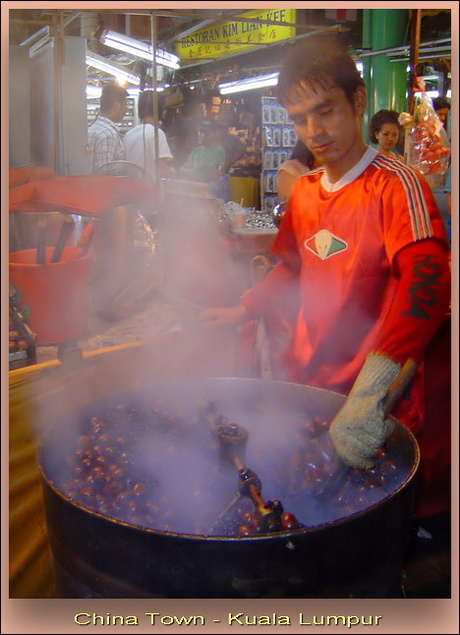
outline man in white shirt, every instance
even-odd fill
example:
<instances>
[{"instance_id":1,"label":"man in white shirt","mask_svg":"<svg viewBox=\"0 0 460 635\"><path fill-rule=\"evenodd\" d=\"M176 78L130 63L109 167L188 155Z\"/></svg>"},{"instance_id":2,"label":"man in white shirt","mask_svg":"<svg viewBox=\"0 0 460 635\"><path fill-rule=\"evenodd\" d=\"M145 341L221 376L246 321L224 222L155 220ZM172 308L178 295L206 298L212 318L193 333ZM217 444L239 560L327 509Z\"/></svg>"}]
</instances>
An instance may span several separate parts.
<instances>
[{"instance_id":1,"label":"man in white shirt","mask_svg":"<svg viewBox=\"0 0 460 635\"><path fill-rule=\"evenodd\" d=\"M125 159L123 144L116 123L120 122L126 114L128 93L124 88L116 84L108 84L103 87L100 102L100 112L92 125L88 128L88 144L87 146L91 161L91 171L94 172L100 167L108 162L121 160Z\"/></svg>"},{"instance_id":2,"label":"man in white shirt","mask_svg":"<svg viewBox=\"0 0 460 635\"><path fill-rule=\"evenodd\" d=\"M123 143L126 160L139 166L148 174L152 181L152 185L156 184L157 174L161 177L173 176L175 172L167 165L173 158L165 133L159 128L155 128L154 107L154 90L145 90L140 94L138 104L138 113L141 123L130 130L124 135ZM156 153L155 134L158 134L158 158Z\"/></svg>"}]
</instances>

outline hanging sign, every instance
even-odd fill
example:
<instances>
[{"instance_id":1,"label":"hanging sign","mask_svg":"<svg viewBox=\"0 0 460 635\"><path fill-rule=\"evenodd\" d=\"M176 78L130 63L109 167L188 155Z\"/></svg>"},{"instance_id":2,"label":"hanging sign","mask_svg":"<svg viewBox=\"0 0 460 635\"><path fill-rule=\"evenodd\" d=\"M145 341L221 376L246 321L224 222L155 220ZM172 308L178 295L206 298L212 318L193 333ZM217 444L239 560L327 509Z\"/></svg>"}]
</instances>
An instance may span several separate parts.
<instances>
[{"instance_id":1,"label":"hanging sign","mask_svg":"<svg viewBox=\"0 0 460 635\"><path fill-rule=\"evenodd\" d=\"M325 17L330 20L333 20L337 22L356 21L357 17L357 9L325 9Z\"/></svg>"},{"instance_id":2,"label":"hanging sign","mask_svg":"<svg viewBox=\"0 0 460 635\"><path fill-rule=\"evenodd\" d=\"M296 23L296 9L265 9L245 12L236 17L245 18L252 20L247 22L241 21L217 22L213 25L196 31L182 38L176 45L176 54L183 60L214 58L223 56L257 47L257 45L264 45L284 40L295 36L295 27L289 26L283 26L283 23ZM270 24L263 21L279 22L279 24Z\"/></svg>"}]
</instances>

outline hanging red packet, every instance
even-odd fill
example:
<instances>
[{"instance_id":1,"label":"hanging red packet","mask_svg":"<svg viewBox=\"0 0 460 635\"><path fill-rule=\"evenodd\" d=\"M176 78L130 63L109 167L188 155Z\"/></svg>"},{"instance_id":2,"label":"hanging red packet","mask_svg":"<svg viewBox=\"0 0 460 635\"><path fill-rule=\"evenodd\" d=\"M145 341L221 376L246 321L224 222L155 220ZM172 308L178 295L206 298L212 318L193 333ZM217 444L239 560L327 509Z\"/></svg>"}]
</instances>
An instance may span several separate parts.
<instances>
[{"instance_id":1,"label":"hanging red packet","mask_svg":"<svg viewBox=\"0 0 460 635\"><path fill-rule=\"evenodd\" d=\"M413 127L411 133L411 140L409 152L409 164L424 175L445 171L448 167L450 155L450 145L446 133L442 124L433 107L432 100L426 92L422 90L421 94L417 99L414 110L413 121Z\"/></svg>"}]
</instances>

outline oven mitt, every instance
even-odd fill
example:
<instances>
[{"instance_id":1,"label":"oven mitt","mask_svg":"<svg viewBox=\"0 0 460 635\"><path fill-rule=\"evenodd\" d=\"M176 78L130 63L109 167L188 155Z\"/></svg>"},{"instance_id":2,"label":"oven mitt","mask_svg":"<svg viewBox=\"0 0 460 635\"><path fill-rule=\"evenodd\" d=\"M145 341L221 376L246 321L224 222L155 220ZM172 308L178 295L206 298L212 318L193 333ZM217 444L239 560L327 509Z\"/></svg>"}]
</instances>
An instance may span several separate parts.
<instances>
[{"instance_id":1,"label":"oven mitt","mask_svg":"<svg viewBox=\"0 0 460 635\"><path fill-rule=\"evenodd\" d=\"M385 356L372 353L367 356L363 366L344 405L330 425L329 433L335 448L340 458L346 465L356 468L370 468L373 464L373 458L393 429L393 423L385 417L383 410L383 400L392 382L400 371L401 366Z\"/></svg>"}]
</instances>

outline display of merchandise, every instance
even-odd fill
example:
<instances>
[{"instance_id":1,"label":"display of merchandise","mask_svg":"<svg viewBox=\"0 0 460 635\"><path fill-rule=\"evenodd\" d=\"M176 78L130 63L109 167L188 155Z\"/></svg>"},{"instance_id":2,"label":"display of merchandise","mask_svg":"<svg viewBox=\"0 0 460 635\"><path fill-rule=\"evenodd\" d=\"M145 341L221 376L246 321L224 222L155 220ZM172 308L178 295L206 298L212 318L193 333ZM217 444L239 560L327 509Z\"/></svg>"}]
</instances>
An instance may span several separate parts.
<instances>
[{"instance_id":1,"label":"display of merchandise","mask_svg":"<svg viewBox=\"0 0 460 635\"><path fill-rule=\"evenodd\" d=\"M270 213L280 201L276 191L276 180L278 168L284 161L288 160L297 141L297 136L292 122L285 108L280 105L275 97L262 97L262 159L261 182L261 209Z\"/></svg>"}]
</instances>

